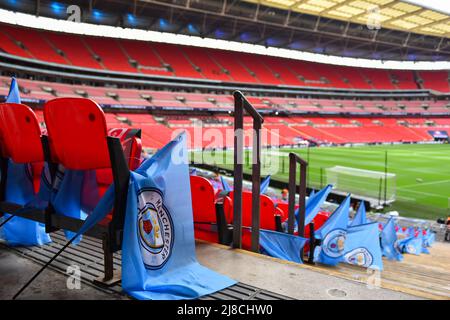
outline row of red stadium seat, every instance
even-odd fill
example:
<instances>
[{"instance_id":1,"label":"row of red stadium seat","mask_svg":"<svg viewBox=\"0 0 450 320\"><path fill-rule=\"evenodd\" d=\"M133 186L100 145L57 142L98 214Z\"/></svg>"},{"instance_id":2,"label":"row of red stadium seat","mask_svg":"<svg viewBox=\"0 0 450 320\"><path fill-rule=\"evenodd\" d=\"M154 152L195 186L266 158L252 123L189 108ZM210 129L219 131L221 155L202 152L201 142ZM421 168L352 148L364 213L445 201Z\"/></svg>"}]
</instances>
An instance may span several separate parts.
<instances>
[{"instance_id":1,"label":"row of red stadium seat","mask_svg":"<svg viewBox=\"0 0 450 320\"><path fill-rule=\"evenodd\" d=\"M66 97L83 96L91 98L100 104L124 106L145 106L163 108L188 108L222 110L232 110L234 101L230 95L160 91L150 90L124 89L75 85L38 81L25 80L21 80L22 98L45 101L58 97ZM256 109L265 109L308 112L325 113L343 113L347 112L354 113L373 113L380 114L392 112L401 113L449 113L449 101L441 100L412 100L340 100L307 98L261 97L255 97L249 96L248 99ZM9 79L5 77L0 77L0 95L7 95L9 88Z\"/></svg>"},{"instance_id":2,"label":"row of red stadium seat","mask_svg":"<svg viewBox=\"0 0 450 320\"><path fill-rule=\"evenodd\" d=\"M226 244L229 244L231 226L233 223L233 209L234 191L226 193L220 190L222 195L217 195L210 181L203 177L197 176L190 176L195 236L198 239ZM260 228L265 230L282 231L282 222L286 221L288 217L288 203L275 201L266 195L260 195ZM251 250L251 233L250 229L252 224L252 193L248 191L244 191L242 195L242 224L243 228L242 243L243 249ZM330 214L327 212L320 212L313 220L315 230L319 229L328 218ZM309 237L309 228L305 228L305 236Z\"/></svg>"},{"instance_id":3,"label":"row of red stadium seat","mask_svg":"<svg viewBox=\"0 0 450 320\"><path fill-rule=\"evenodd\" d=\"M267 117L264 127L270 134L267 141L263 141L263 145L271 145L275 146L297 144L299 140L305 139L319 143L331 143L335 144L358 143L405 142L419 142L432 141L433 137L428 132L429 130L442 131L450 131L450 118L349 118L289 117ZM150 114L105 113L108 128L126 128L139 127L142 131L142 143L145 148L160 148L180 130L186 130L191 140L190 148L214 147L216 148L233 147L233 139L225 139L233 131L232 118L223 116L219 117L210 116L208 123L198 123L199 117L194 118L178 117L174 120L159 116L159 120L164 119L164 121L158 121ZM214 129L209 133L220 134L223 139L210 140L207 136L206 129ZM41 111L37 110L38 119L43 122L43 117ZM251 146L253 140L245 139L245 146ZM202 139L196 139L200 133Z\"/></svg>"},{"instance_id":4,"label":"row of red stadium seat","mask_svg":"<svg viewBox=\"0 0 450 320\"><path fill-rule=\"evenodd\" d=\"M117 137L121 141L124 154L128 162L128 167L132 170L136 169L140 164L142 146L139 134L131 129L107 129L105 116L100 107L92 100L80 98L59 98L47 102L44 108L44 112L36 115L31 108L23 104L7 103L0 104L0 117L3 124L0 128L1 157L10 158L16 163L28 163L33 165L33 174L35 189L39 190L39 183L44 161L44 149L41 142L41 135L48 136L50 159L52 163L59 164L67 169L78 170L96 170L97 181L99 189L99 196L103 194L113 181L113 174L111 170L110 154L106 141L107 136ZM45 130L42 130L40 124L45 118Z\"/></svg>"},{"instance_id":5,"label":"row of red stadium seat","mask_svg":"<svg viewBox=\"0 0 450 320\"><path fill-rule=\"evenodd\" d=\"M65 65L122 72L139 73L162 76L216 80L229 82L252 83L275 85L285 85L309 87L395 90L404 89L431 89L443 92L450 92L448 71L397 71L335 66L317 63L234 52L159 43L155 43L57 33L0 24L0 49L11 55Z\"/></svg>"}]
</instances>

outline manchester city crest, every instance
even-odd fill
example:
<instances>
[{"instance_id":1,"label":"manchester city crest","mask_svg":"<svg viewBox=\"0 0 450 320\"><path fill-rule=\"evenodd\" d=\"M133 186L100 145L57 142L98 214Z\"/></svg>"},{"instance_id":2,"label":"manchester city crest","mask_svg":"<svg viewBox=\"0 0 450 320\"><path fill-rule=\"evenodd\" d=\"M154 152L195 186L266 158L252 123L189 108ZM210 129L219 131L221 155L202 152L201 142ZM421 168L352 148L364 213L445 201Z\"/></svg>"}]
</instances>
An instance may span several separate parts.
<instances>
[{"instance_id":1,"label":"manchester city crest","mask_svg":"<svg viewBox=\"0 0 450 320\"><path fill-rule=\"evenodd\" d=\"M346 236L346 231L342 229L336 229L330 232L324 237L322 247L324 253L328 256L332 258L336 258L342 256L344 252L344 247Z\"/></svg>"},{"instance_id":2,"label":"manchester city crest","mask_svg":"<svg viewBox=\"0 0 450 320\"><path fill-rule=\"evenodd\" d=\"M352 250L344 255L344 259L347 263L367 268L371 266L373 261L373 257L371 253L365 248L360 247L362 248L357 248L353 250Z\"/></svg>"},{"instance_id":3,"label":"manchester city crest","mask_svg":"<svg viewBox=\"0 0 450 320\"><path fill-rule=\"evenodd\" d=\"M167 262L171 254L174 241L174 231L172 219L168 210L164 205L161 191L153 188L143 188L138 193L138 210L137 221L138 237L144 264L149 269L159 269Z\"/></svg>"},{"instance_id":4,"label":"manchester city crest","mask_svg":"<svg viewBox=\"0 0 450 320\"><path fill-rule=\"evenodd\" d=\"M415 246L411 244L407 244L406 247L406 252L410 254L416 254L416 250Z\"/></svg>"}]
</instances>

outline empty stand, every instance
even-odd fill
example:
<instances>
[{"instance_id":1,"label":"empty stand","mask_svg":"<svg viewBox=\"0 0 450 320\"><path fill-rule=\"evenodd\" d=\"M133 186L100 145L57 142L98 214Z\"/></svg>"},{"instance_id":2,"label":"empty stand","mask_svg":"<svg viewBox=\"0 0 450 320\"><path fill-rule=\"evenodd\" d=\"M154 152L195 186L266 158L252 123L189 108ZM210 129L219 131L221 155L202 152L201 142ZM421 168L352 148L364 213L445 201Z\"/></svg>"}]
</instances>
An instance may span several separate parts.
<instances>
[{"instance_id":1,"label":"empty stand","mask_svg":"<svg viewBox=\"0 0 450 320\"><path fill-rule=\"evenodd\" d=\"M88 36L82 36L46 31L42 31L4 24L0 24L0 49L9 54L53 63L64 64L88 68L163 76L186 78L208 79L218 81L246 83L256 83L270 85L285 85L309 87L356 89L399 90L432 89L449 93L448 71L421 71L416 74L412 71L402 70L385 70L339 66L236 52L187 46Z\"/></svg>"}]
</instances>

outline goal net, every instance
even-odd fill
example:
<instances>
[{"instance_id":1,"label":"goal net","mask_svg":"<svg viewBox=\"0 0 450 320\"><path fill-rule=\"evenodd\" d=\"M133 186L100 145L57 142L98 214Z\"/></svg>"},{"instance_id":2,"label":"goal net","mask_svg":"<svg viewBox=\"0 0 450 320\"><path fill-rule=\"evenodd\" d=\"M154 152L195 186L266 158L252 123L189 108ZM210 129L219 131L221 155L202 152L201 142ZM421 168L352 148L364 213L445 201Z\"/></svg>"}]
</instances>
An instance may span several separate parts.
<instances>
[{"instance_id":1,"label":"goal net","mask_svg":"<svg viewBox=\"0 0 450 320\"><path fill-rule=\"evenodd\" d=\"M366 198L370 200L375 200L379 203L389 203L395 201L396 195L396 175L392 173L387 173L379 171L373 171L341 166L333 166L335 167L326 168L326 182L334 186L334 190L352 194Z\"/></svg>"}]
</instances>

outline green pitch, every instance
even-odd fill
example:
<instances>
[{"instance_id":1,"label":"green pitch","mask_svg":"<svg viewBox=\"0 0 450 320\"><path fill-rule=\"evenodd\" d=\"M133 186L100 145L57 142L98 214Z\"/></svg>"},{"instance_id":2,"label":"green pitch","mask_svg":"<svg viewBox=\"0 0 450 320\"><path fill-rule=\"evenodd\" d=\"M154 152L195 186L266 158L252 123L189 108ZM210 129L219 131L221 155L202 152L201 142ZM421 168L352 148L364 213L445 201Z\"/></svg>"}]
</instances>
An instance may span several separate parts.
<instances>
[{"instance_id":1,"label":"green pitch","mask_svg":"<svg viewBox=\"0 0 450 320\"><path fill-rule=\"evenodd\" d=\"M395 145L389 146L339 147L331 147L309 148L309 175L308 182L309 186L317 188L326 183L324 172L326 168L333 167L337 165L375 171L384 171L385 165L385 151L388 151L388 172L396 174L396 200L388 210L397 210L403 216L431 219L435 219L447 215L449 211L450 185L450 145ZM287 181L288 173L288 152L295 152L305 159L308 158L307 149L277 149L263 152L269 152L273 160L275 154L279 161L277 173L273 174L273 178ZM232 168L233 151L223 154L217 153L208 159L204 154L204 163L215 163L223 167ZM245 171L250 172L250 166L244 165ZM263 176L267 173L263 167ZM197 153L195 161L199 160ZM362 181L354 182L365 184ZM247 161L249 156L245 155Z\"/></svg>"}]
</instances>

